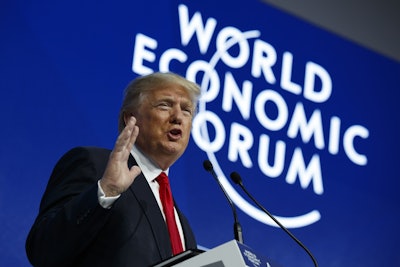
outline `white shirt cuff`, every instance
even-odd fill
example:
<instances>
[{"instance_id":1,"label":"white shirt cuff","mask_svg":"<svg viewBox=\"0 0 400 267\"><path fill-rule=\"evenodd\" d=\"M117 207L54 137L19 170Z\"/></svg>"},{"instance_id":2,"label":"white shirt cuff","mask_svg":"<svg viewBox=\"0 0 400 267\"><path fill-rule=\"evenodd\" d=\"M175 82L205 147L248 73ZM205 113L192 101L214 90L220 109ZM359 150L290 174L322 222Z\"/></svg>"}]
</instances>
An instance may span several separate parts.
<instances>
[{"instance_id":1,"label":"white shirt cuff","mask_svg":"<svg viewBox=\"0 0 400 267\"><path fill-rule=\"evenodd\" d=\"M106 209L110 209L114 203L120 196L120 195L115 196L111 197L106 197L104 192L100 184L100 179L98 182L98 192L97 192L99 204L104 208Z\"/></svg>"}]
</instances>

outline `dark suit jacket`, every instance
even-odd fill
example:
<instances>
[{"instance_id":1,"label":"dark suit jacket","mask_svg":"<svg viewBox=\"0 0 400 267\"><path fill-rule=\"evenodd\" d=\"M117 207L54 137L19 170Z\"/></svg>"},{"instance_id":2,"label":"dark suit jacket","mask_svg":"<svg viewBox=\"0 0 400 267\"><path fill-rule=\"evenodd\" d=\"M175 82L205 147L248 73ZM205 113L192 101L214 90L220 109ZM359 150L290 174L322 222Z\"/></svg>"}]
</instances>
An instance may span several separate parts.
<instances>
[{"instance_id":1,"label":"dark suit jacket","mask_svg":"<svg viewBox=\"0 0 400 267\"><path fill-rule=\"evenodd\" d=\"M110 152L106 149L90 147L79 147L71 150L62 157L55 167L49 181L41 202L39 214L28 236L26 243L26 249L29 260L34 266L43 267L79 266L114 267L125 266L134 267L149 266L171 256L171 251L168 231L160 210L149 185L143 175L138 176L130 187L114 204L111 209L104 209L98 204L97 189L97 182L103 175ZM186 248L196 248L196 242L194 236L187 220L177 208L185 236ZM128 165L136 164L132 156Z\"/></svg>"}]
</instances>

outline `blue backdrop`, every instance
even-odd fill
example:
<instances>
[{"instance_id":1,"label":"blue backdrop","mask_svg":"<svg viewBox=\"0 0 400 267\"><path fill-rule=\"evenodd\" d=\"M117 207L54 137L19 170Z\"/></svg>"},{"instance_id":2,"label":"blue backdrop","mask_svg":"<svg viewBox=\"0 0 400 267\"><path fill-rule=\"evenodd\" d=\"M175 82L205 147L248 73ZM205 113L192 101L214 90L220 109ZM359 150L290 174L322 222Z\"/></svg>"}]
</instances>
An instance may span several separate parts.
<instances>
[{"instance_id":1,"label":"blue backdrop","mask_svg":"<svg viewBox=\"0 0 400 267\"><path fill-rule=\"evenodd\" d=\"M398 110L400 64L338 37L257 1L146 1L142 3L98 1L42 1L38 3L16 0L3 3L0 10L1 58L0 64L1 112L2 119L0 163L0 221L2 225L0 259L2 266L29 266L24 249L25 239L37 213L40 200L53 166L62 154L76 145L93 145L111 148L117 135L117 118L123 90L129 81L139 75L160 70L171 70L198 82L204 90L187 152L171 169L174 196L191 221L200 246L211 248L233 239L231 210L214 180L202 167L203 160L210 158L220 178L238 207L245 244L286 266L312 266L310 259L289 237L261 213L238 188L229 181L229 174L233 171L240 173L246 186L265 207L282 221L313 253L321 266L398 266L400 261L396 246L399 236L400 215L397 206L400 202L398 159L399 143Z\"/></svg>"}]
</instances>

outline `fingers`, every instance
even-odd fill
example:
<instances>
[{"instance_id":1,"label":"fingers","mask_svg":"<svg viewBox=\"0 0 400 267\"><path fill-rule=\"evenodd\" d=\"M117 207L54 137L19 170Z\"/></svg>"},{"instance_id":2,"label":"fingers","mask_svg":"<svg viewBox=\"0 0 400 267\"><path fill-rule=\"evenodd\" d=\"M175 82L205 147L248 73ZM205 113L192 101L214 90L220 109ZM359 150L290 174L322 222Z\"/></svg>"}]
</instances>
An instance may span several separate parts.
<instances>
[{"instance_id":1,"label":"fingers","mask_svg":"<svg viewBox=\"0 0 400 267\"><path fill-rule=\"evenodd\" d=\"M114 151L117 152L122 152L124 151L129 154L134 144L139 133L139 129L136 125L136 118L132 116L128 121L125 127L118 137L116 142L115 144Z\"/></svg>"},{"instance_id":2,"label":"fingers","mask_svg":"<svg viewBox=\"0 0 400 267\"><path fill-rule=\"evenodd\" d=\"M132 178L133 176L133 181L141 172L141 170L139 166L135 165L131 167L130 172Z\"/></svg>"},{"instance_id":3,"label":"fingers","mask_svg":"<svg viewBox=\"0 0 400 267\"><path fill-rule=\"evenodd\" d=\"M133 129L130 135L128 146L128 148L130 152L133 146L136 141L137 137L139 133L139 127L135 125L134 125Z\"/></svg>"},{"instance_id":4,"label":"fingers","mask_svg":"<svg viewBox=\"0 0 400 267\"><path fill-rule=\"evenodd\" d=\"M137 125L136 127L136 118L132 116L131 116L124 130L126 129L127 131L127 140L128 138L126 145L128 150L131 151L132 147L134 144L139 133L139 129Z\"/></svg>"},{"instance_id":5,"label":"fingers","mask_svg":"<svg viewBox=\"0 0 400 267\"><path fill-rule=\"evenodd\" d=\"M139 129L136 125L136 119L132 116L128 121L125 127L118 137L113 150L110 155L110 157L104 174L101 180L101 186L107 197L108 196L114 196L119 194L123 192L131 185L134 180L141 172L140 168L138 166L134 166L129 169L127 165L127 162L133 146L139 133Z\"/></svg>"}]
</instances>

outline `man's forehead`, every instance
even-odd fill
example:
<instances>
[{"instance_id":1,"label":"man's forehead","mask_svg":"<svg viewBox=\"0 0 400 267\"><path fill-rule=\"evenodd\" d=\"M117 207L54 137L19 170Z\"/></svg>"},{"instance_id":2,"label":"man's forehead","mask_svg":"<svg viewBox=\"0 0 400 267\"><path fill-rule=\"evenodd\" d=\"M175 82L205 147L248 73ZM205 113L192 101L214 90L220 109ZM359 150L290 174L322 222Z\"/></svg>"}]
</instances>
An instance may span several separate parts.
<instances>
[{"instance_id":1,"label":"man's forehead","mask_svg":"<svg viewBox=\"0 0 400 267\"><path fill-rule=\"evenodd\" d=\"M183 97L189 99L190 99L190 94L187 89L183 88L182 86L176 85L167 85L165 86L157 87L150 91L150 95L151 95L154 97L167 97L171 98L176 96Z\"/></svg>"}]
</instances>

